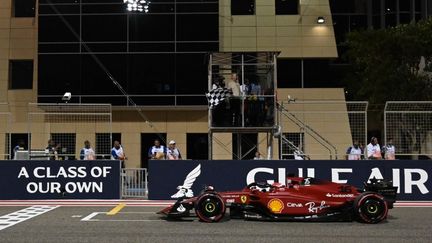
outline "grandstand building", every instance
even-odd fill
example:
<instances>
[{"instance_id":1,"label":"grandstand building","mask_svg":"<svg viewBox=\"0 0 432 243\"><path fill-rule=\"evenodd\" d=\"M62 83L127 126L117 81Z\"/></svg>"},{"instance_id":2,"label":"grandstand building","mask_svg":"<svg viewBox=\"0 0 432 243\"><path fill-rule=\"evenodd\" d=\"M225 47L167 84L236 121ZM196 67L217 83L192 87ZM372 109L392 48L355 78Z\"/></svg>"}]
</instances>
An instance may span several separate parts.
<instances>
[{"instance_id":1,"label":"grandstand building","mask_svg":"<svg viewBox=\"0 0 432 243\"><path fill-rule=\"evenodd\" d=\"M108 143L120 140L128 157L126 167L146 167L148 150L156 137L165 141L175 140L185 159L252 159L257 149L268 158L290 158L283 148L283 138L274 137L274 150L267 149L268 138L264 132L241 133L242 146L234 145L240 138L233 131L219 132L212 137L212 149L209 157L209 110L205 93L209 91L208 53L224 52L235 53L278 52L274 90L280 103L285 102L287 108L296 118L280 120L281 132L294 146L299 147L313 159L335 158L351 144L354 134L345 102L345 92L338 82L345 65L337 58L344 51L339 45L347 32L363 28L383 28L427 17L432 13L432 0L394 0L390 1L352 0L152 0L148 12L128 11L123 0L0 0L0 118L3 123L0 132L0 153L9 159L18 140L31 138L31 149L45 149L48 139L55 137L65 145L64 137L73 141L69 148L69 153L78 156L84 141L89 140L98 152L101 140L112 133ZM48 119L29 119L30 103L64 103L62 99L64 92L71 92L72 97L68 104L112 104L111 128L99 130L72 126L68 120L61 120L55 125ZM49 132L35 133L29 131L30 123L32 128L42 127ZM291 120L301 119L300 126ZM324 140L311 138L320 135ZM139 115L138 108L144 116Z\"/></svg>"}]
</instances>

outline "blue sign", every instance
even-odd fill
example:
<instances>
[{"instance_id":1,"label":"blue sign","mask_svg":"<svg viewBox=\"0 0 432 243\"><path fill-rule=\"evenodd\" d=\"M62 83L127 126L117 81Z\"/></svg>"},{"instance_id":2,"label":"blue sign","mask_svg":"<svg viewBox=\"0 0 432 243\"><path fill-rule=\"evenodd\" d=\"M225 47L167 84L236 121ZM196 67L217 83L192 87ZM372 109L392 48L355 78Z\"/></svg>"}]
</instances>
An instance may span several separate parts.
<instances>
[{"instance_id":1,"label":"blue sign","mask_svg":"<svg viewBox=\"0 0 432 243\"><path fill-rule=\"evenodd\" d=\"M151 160L149 164L149 199L156 200L168 199L177 192L177 186L182 186L185 182L189 183L193 178L192 188L194 195L198 195L205 185L212 185L219 191L240 190L250 183L256 181L266 181L270 183L277 182L285 184L287 175L318 178L340 183L347 183L363 189L363 183L372 177L381 178L393 181L393 185L399 187L397 200L432 200L432 181L429 177L429 173L432 173L432 161L396 160L370 160L358 161L336 160L307 160L303 161L289 160L250 160L246 161L220 160L207 161Z\"/></svg>"},{"instance_id":2,"label":"blue sign","mask_svg":"<svg viewBox=\"0 0 432 243\"><path fill-rule=\"evenodd\" d=\"M106 161L35 161L0 161L0 199L5 200L18 199L16 200L31 199L120 199L120 161L110 160Z\"/></svg>"}]
</instances>

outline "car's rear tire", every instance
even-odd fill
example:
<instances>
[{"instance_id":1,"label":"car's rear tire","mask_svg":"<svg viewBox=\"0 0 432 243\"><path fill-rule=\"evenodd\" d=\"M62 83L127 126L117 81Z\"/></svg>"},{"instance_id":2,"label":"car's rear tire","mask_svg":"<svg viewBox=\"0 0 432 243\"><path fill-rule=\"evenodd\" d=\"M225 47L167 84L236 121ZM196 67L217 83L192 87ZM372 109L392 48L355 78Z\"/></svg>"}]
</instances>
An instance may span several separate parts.
<instances>
[{"instance_id":1,"label":"car's rear tire","mask_svg":"<svg viewBox=\"0 0 432 243\"><path fill-rule=\"evenodd\" d=\"M358 220L362 222L367 223L373 224L378 223L386 219L388 214L388 206L384 199L381 195L371 192L364 192L357 197L354 202L354 209Z\"/></svg>"},{"instance_id":2,"label":"car's rear tire","mask_svg":"<svg viewBox=\"0 0 432 243\"><path fill-rule=\"evenodd\" d=\"M225 214L226 208L225 204L223 200L218 194L214 193L205 193L198 197L195 203L195 210L196 214L201 221L210 223L219 221L223 218Z\"/></svg>"}]
</instances>

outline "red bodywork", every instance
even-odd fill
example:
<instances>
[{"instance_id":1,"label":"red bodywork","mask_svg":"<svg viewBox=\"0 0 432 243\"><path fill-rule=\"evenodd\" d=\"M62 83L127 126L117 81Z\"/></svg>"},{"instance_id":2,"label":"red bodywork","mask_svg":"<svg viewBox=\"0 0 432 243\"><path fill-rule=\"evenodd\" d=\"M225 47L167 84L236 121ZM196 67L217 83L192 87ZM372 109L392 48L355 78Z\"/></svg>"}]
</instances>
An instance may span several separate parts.
<instances>
[{"instance_id":1,"label":"red bodywork","mask_svg":"<svg viewBox=\"0 0 432 243\"><path fill-rule=\"evenodd\" d=\"M349 201L354 201L356 197L360 194L355 187L349 185L345 185L324 181L317 184L304 184L303 178L288 178L292 181L288 186L278 185L271 187L268 192L260 189L254 189L246 188L241 191L223 192L219 194L224 200L227 205L234 203L241 204L259 204L265 206L272 214L301 215L313 215L325 213L330 210L341 207Z\"/></svg>"},{"instance_id":2,"label":"red bodywork","mask_svg":"<svg viewBox=\"0 0 432 243\"><path fill-rule=\"evenodd\" d=\"M392 207L395 198L388 200L379 193L368 191L361 191L355 187L350 185L335 183L312 178L288 177L286 186L276 183L272 185L256 183L252 183L240 191L216 192L211 188L206 190L197 197L189 198L181 198L174 204L160 211L159 214L167 215L170 218L178 218L190 216L189 212L200 204L201 199L210 195L208 212L212 212L219 199L220 210L224 215L225 207L230 209L231 218L257 219L264 220L304 220L308 221L313 220L352 220L356 217L364 218L363 222L376 223L386 218L388 209ZM207 222L220 220L223 215L218 215L211 218ZM391 187L390 189L395 196L397 188Z\"/></svg>"}]
</instances>

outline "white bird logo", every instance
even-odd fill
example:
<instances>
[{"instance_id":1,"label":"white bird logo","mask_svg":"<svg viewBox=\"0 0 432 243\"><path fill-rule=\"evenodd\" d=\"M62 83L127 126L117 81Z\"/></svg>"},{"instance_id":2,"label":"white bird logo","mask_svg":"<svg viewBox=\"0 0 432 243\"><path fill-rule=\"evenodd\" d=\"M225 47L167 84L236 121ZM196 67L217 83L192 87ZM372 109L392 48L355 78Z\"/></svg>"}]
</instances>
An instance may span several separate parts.
<instances>
[{"instance_id":1,"label":"white bird logo","mask_svg":"<svg viewBox=\"0 0 432 243\"><path fill-rule=\"evenodd\" d=\"M184 197L189 198L193 197L193 192L191 189L192 186L197 177L200 175L201 171L201 166L200 164L190 172L186 177L184 181L183 185L177 187L177 188L179 191L175 194L170 197L175 199L179 198L183 198Z\"/></svg>"}]
</instances>

